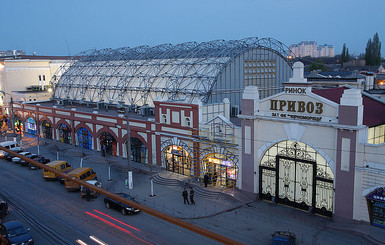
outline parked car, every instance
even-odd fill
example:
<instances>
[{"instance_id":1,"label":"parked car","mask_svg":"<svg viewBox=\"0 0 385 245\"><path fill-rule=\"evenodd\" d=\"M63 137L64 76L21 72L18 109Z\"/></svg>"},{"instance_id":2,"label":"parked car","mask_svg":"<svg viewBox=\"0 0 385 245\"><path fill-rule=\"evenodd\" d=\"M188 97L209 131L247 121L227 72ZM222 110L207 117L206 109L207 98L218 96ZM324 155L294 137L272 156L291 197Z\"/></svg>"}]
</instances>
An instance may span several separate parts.
<instances>
[{"instance_id":1,"label":"parked car","mask_svg":"<svg viewBox=\"0 0 385 245\"><path fill-rule=\"evenodd\" d=\"M140 211L141 210L132 207L119 201L113 199L105 196L104 201L106 208L110 209L111 208L121 211L121 212L123 215L139 213ZM136 202L134 198L127 194L123 193L115 193L118 195L124 198L126 198L132 201Z\"/></svg>"},{"instance_id":2,"label":"parked car","mask_svg":"<svg viewBox=\"0 0 385 245\"><path fill-rule=\"evenodd\" d=\"M273 245L295 245L296 243L296 237L294 233L286 231L277 231L272 234L272 238L270 244Z\"/></svg>"},{"instance_id":3,"label":"parked car","mask_svg":"<svg viewBox=\"0 0 385 245\"><path fill-rule=\"evenodd\" d=\"M29 166L29 162L24 161L26 160L20 159L19 164L20 162L21 166ZM29 154L31 155L26 156L31 159L34 159L40 156L36 154Z\"/></svg>"},{"instance_id":4,"label":"parked car","mask_svg":"<svg viewBox=\"0 0 385 245\"><path fill-rule=\"evenodd\" d=\"M4 157L3 158L8 161L12 161L12 158L15 157L15 156L9 153L4 153ZM12 150L17 153L23 152L23 151L22 149L18 149L16 150Z\"/></svg>"},{"instance_id":5,"label":"parked car","mask_svg":"<svg viewBox=\"0 0 385 245\"><path fill-rule=\"evenodd\" d=\"M52 161L49 160L51 159L47 159L42 156L39 156L33 159L34 160L41 163L46 164ZM33 164L29 163L29 169L34 170L40 169L41 168Z\"/></svg>"},{"instance_id":6,"label":"parked car","mask_svg":"<svg viewBox=\"0 0 385 245\"><path fill-rule=\"evenodd\" d=\"M10 221L0 224L0 232L3 237L7 240L9 244L34 244L33 238L32 237L29 233L29 229L25 229L19 221L15 220L11 221Z\"/></svg>"},{"instance_id":7,"label":"parked car","mask_svg":"<svg viewBox=\"0 0 385 245\"><path fill-rule=\"evenodd\" d=\"M82 185L80 191L82 199L83 197L88 198L92 197L97 198L99 193L93 190L91 190L83 186ZM86 182L92 185L102 188L102 183L96 180L87 180Z\"/></svg>"},{"instance_id":8,"label":"parked car","mask_svg":"<svg viewBox=\"0 0 385 245\"><path fill-rule=\"evenodd\" d=\"M8 203L4 201L1 201L0 204L0 219L2 218L9 213L8 208Z\"/></svg>"},{"instance_id":9,"label":"parked car","mask_svg":"<svg viewBox=\"0 0 385 245\"><path fill-rule=\"evenodd\" d=\"M22 158L17 157L13 157L12 160L12 162L16 163L20 163L21 159ZM32 154L32 153L26 151L18 153L20 154L27 157Z\"/></svg>"}]
</instances>

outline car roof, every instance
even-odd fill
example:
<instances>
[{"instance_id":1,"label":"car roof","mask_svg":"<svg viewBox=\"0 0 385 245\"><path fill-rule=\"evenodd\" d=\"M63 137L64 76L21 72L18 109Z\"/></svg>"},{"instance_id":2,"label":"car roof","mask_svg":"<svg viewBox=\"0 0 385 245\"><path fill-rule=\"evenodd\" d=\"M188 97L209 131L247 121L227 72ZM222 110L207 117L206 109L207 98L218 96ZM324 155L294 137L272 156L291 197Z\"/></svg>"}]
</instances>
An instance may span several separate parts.
<instances>
[{"instance_id":1,"label":"car roof","mask_svg":"<svg viewBox=\"0 0 385 245\"><path fill-rule=\"evenodd\" d=\"M15 220L11 221L10 221L2 223L3 226L6 227L7 230L10 229L22 226L22 225L19 221Z\"/></svg>"}]
</instances>

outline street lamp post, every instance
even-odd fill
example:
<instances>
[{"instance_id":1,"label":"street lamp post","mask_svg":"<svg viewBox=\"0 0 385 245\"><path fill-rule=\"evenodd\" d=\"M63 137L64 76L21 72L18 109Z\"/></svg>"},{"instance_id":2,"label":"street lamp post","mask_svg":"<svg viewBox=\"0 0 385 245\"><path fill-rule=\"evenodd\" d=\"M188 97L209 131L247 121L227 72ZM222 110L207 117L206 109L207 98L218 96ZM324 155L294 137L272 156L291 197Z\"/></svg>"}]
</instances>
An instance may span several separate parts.
<instances>
[{"instance_id":1,"label":"street lamp post","mask_svg":"<svg viewBox=\"0 0 385 245\"><path fill-rule=\"evenodd\" d=\"M126 109L126 113L127 113L126 117L127 121L127 154L128 168L128 172L127 187L130 189L134 188L133 187L133 180L131 166L131 145L130 134L129 117L129 108L127 105Z\"/></svg>"}]
</instances>

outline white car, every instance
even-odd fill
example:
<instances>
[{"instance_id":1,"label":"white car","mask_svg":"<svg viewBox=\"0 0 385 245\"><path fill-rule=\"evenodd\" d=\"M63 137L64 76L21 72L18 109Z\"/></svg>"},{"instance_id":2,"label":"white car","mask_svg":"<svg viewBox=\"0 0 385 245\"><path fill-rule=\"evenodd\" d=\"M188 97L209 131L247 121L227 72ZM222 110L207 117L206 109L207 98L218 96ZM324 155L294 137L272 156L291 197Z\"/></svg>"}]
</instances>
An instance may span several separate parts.
<instances>
[{"instance_id":1,"label":"white car","mask_svg":"<svg viewBox=\"0 0 385 245\"><path fill-rule=\"evenodd\" d=\"M19 163L20 163L21 159L18 157L13 157L12 160L12 162ZM21 152L17 154L20 154L24 156L29 157L29 155L33 154L29 152Z\"/></svg>"},{"instance_id":2,"label":"white car","mask_svg":"<svg viewBox=\"0 0 385 245\"><path fill-rule=\"evenodd\" d=\"M87 180L86 182L92 185L102 188L102 183L96 180ZM82 197L87 197L87 190L89 189L83 186L81 186L81 197L84 198ZM94 197L94 198L98 197L99 193L93 190L89 190L89 197Z\"/></svg>"}]
</instances>

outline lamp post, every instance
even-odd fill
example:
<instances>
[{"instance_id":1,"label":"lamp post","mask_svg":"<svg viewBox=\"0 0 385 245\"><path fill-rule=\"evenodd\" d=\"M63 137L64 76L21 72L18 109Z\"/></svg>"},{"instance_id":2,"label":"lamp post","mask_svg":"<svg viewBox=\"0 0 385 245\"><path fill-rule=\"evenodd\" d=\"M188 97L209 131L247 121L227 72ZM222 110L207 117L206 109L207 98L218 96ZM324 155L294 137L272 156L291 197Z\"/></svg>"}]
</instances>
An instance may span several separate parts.
<instances>
[{"instance_id":1,"label":"lamp post","mask_svg":"<svg viewBox=\"0 0 385 245\"><path fill-rule=\"evenodd\" d=\"M134 188L133 187L133 180L131 166L131 145L130 134L129 117L129 108L127 105L126 109L126 113L127 113L126 117L127 121L127 152L128 170L128 176L126 187L130 189Z\"/></svg>"}]
</instances>

